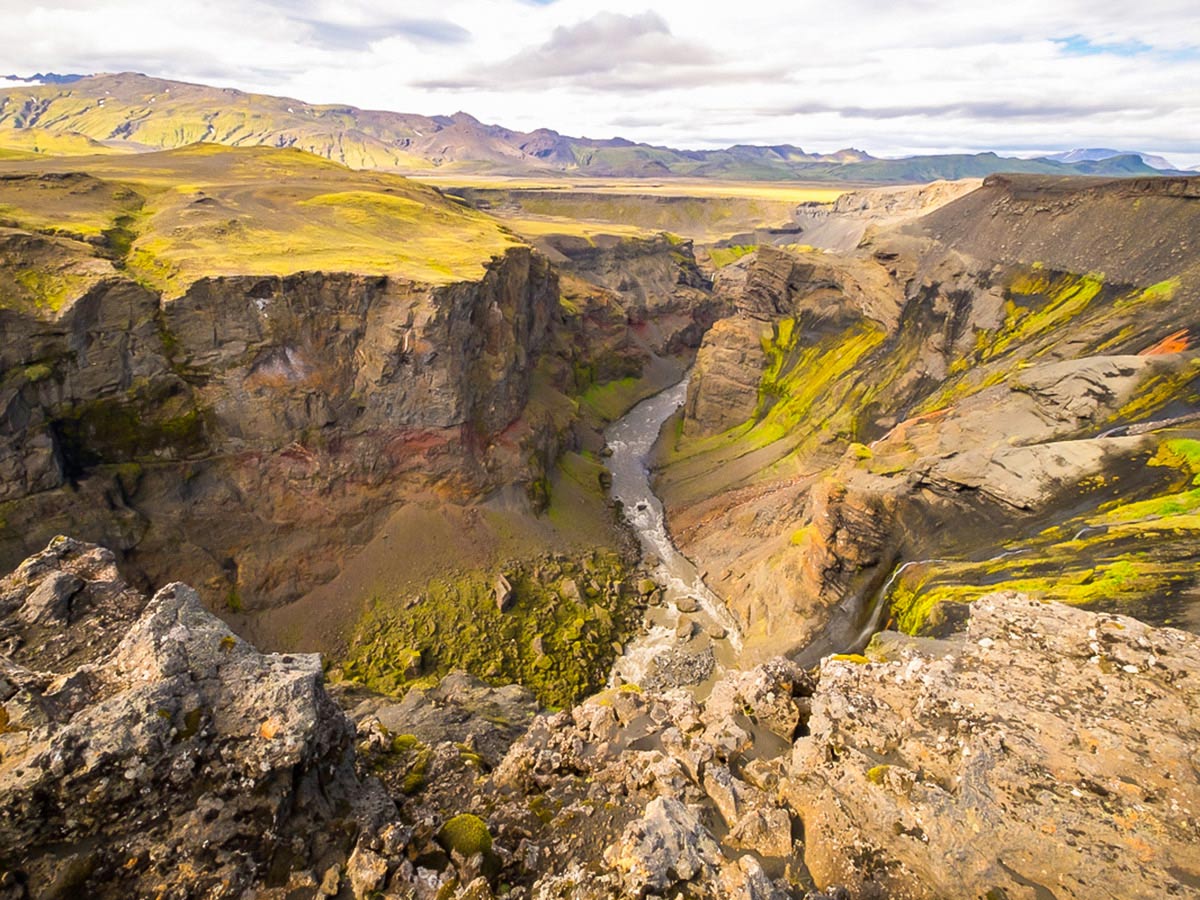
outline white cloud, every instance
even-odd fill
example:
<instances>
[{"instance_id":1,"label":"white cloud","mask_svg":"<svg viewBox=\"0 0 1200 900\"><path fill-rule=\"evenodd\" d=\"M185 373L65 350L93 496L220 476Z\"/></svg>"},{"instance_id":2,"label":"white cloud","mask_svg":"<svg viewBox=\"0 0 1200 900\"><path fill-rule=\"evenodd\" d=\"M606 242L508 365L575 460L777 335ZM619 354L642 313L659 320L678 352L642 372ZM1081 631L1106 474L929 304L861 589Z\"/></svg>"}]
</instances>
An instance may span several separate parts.
<instances>
[{"instance_id":1,"label":"white cloud","mask_svg":"<svg viewBox=\"0 0 1200 900\"><path fill-rule=\"evenodd\" d=\"M559 0L406 0L400 13L392 0L216 0L166 9L154 0L59 0L6 11L0 56L16 73L129 69L328 102L433 114L463 109L482 119L524 129L545 126L570 134L625 137L679 146L716 146L735 142L790 143L822 151L852 144L881 154L990 148L1034 151L1096 145L1143 149L1191 164L1200 163L1200 22L1192 0L1143 0L1132 15L1127 0L1010 0L1002 4L845 0L835 5L807 0L707 7L690 0Z\"/></svg>"}]
</instances>

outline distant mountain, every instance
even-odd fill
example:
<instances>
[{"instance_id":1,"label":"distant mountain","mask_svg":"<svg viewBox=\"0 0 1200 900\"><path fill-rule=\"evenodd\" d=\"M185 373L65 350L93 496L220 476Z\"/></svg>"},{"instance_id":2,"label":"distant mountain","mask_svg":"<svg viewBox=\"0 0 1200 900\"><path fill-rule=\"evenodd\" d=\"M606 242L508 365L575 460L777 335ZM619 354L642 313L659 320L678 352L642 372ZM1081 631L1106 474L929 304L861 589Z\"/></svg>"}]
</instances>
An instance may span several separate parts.
<instances>
[{"instance_id":1,"label":"distant mountain","mask_svg":"<svg viewBox=\"0 0 1200 900\"><path fill-rule=\"evenodd\" d=\"M907 183L1015 172L1050 174L1153 175L1159 172L1140 155L1102 151L1104 158L1072 160L1003 158L993 153L921 156L902 159L877 159L852 147L829 154L808 153L793 145L758 146L738 145L718 150L691 151L642 144L619 138L600 140L571 137L545 128L526 133L483 123L467 113L433 117L315 103L124 73L89 76L38 75L42 85L0 83L0 148L19 149L11 135L30 128L61 134L72 133L111 147L137 151L168 149L202 141L237 146L296 147L355 168L377 168L412 173L433 171L513 175L573 175L623 177L687 177L750 180L854 181L868 183Z\"/></svg>"},{"instance_id":2,"label":"distant mountain","mask_svg":"<svg viewBox=\"0 0 1200 900\"><path fill-rule=\"evenodd\" d=\"M9 75L0 77L1 81L15 82L26 85L61 84L70 84L89 76L75 74L38 73L30 76Z\"/></svg>"},{"instance_id":3,"label":"distant mountain","mask_svg":"<svg viewBox=\"0 0 1200 900\"><path fill-rule=\"evenodd\" d=\"M1075 149L1049 155L1043 158L1068 163L1091 162L1097 162L1111 159L1115 157L1131 155L1139 157L1146 165L1159 170L1174 171L1175 167L1163 157L1138 151L1121 151L1104 148L1088 148L1086 149Z\"/></svg>"}]
</instances>

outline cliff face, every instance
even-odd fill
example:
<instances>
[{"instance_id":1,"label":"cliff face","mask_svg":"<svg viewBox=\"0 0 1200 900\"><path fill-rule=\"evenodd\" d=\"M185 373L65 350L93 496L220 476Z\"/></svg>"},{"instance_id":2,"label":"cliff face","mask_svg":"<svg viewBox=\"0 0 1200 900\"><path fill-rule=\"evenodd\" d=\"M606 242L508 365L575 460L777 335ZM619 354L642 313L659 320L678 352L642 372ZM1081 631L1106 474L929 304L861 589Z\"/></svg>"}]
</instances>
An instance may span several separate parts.
<instances>
[{"instance_id":1,"label":"cliff face","mask_svg":"<svg viewBox=\"0 0 1200 900\"><path fill-rule=\"evenodd\" d=\"M729 311L728 305L712 293L712 284L697 267L692 242L661 234L650 237L619 237L602 235L590 240L567 235L550 235L535 242L562 272L564 296L583 318L575 332L581 356L594 362L592 376L598 383L642 373L658 358L691 353L714 322Z\"/></svg>"},{"instance_id":2,"label":"cliff face","mask_svg":"<svg viewBox=\"0 0 1200 900\"><path fill-rule=\"evenodd\" d=\"M676 535L743 619L752 653L807 648L809 656L844 648L892 614L907 631L948 627L962 616L953 601L979 597L984 584L1008 586L1075 603L1106 603L1164 620L1180 614L1195 580L1189 575L1192 450L1197 446L1194 336L1200 316L1200 249L1193 240L1200 213L1194 180L1122 183L1067 182L1015 178L990 178L983 188L897 230L880 232L849 258L767 251L724 270L717 289L733 299L739 313L715 326L700 351L680 436L664 449L661 484ZM1152 547L1138 541L1147 529L1157 535ZM1156 613L1152 597L1171 598Z\"/></svg>"},{"instance_id":3,"label":"cliff face","mask_svg":"<svg viewBox=\"0 0 1200 900\"><path fill-rule=\"evenodd\" d=\"M165 301L127 278L107 277L58 312L0 310L1 366L6 373L2 422L5 516L0 555L12 563L65 524L132 554L150 577L165 576L167 552L192 548L172 563L190 579L239 603L281 603L336 570L337 558L380 508L407 492L431 488L461 496L540 477L549 443L528 426L497 446L497 437L522 417L542 352L559 318L557 278L547 262L527 249L514 249L492 263L480 281L431 286L385 277L311 273L273 278L239 277L199 280L177 299Z\"/></svg>"}]
</instances>

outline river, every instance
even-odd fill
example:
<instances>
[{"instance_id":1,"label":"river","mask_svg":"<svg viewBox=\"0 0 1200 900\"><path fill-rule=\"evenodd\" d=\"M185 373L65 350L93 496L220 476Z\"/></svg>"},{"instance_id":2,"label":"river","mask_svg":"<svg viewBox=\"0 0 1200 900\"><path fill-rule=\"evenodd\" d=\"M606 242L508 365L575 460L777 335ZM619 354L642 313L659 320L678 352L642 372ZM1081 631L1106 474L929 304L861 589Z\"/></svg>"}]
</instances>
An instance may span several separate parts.
<instances>
[{"instance_id":1,"label":"river","mask_svg":"<svg viewBox=\"0 0 1200 900\"><path fill-rule=\"evenodd\" d=\"M644 633L632 640L613 666L613 682L625 681L647 686L687 686L701 694L724 669L734 666L742 646L738 624L720 599L705 583L697 567L676 548L667 530L663 505L652 489L648 458L664 423L677 411L686 398L688 377L681 382L638 404L604 432L611 455L606 464L612 474L612 496L621 502L625 516L639 538L655 579L662 588L660 602L648 609Z\"/></svg>"}]
</instances>

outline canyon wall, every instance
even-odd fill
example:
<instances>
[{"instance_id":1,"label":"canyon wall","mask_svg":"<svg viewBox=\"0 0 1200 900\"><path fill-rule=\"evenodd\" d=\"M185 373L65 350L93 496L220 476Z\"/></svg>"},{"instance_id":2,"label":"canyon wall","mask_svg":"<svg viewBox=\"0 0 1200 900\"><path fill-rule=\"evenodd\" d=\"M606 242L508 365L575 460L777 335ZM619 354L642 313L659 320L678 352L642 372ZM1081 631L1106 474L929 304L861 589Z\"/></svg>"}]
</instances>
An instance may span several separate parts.
<instances>
[{"instance_id":1,"label":"canyon wall","mask_svg":"<svg viewBox=\"0 0 1200 900\"><path fill-rule=\"evenodd\" d=\"M55 530L70 530L122 550L154 582L173 567L212 593L228 594L231 605L282 603L337 571L340 553L369 527L374 513L406 492L432 490L459 497L484 493L502 484L528 484L541 477L557 449L552 422L522 420L543 353L560 321L558 278L546 260L527 249L514 249L492 263L481 281L432 286L381 277L315 272L275 278L236 277L199 280L170 301L113 271L52 315L0 309L0 368L6 373L3 401L4 528L0 538L0 557L11 565Z\"/></svg>"},{"instance_id":2,"label":"canyon wall","mask_svg":"<svg viewBox=\"0 0 1200 900\"><path fill-rule=\"evenodd\" d=\"M714 326L701 347L681 427L662 450L661 485L677 538L743 620L752 654L807 649L810 657L853 643L886 587L877 623L893 615L909 631L949 626L959 617L954 601L978 596L984 584L1011 586L1078 603L1108 603L1154 617L1152 598L1162 598L1156 621L1170 620L1195 586L1188 569L1194 412L1200 408L1193 341L1200 318L1199 184L1196 179L1098 182L995 176L977 190L901 228L879 231L849 257L766 249L723 270L716 290L734 301L738 313ZM1148 529L1158 536L1152 548L1137 541Z\"/></svg>"}]
</instances>

